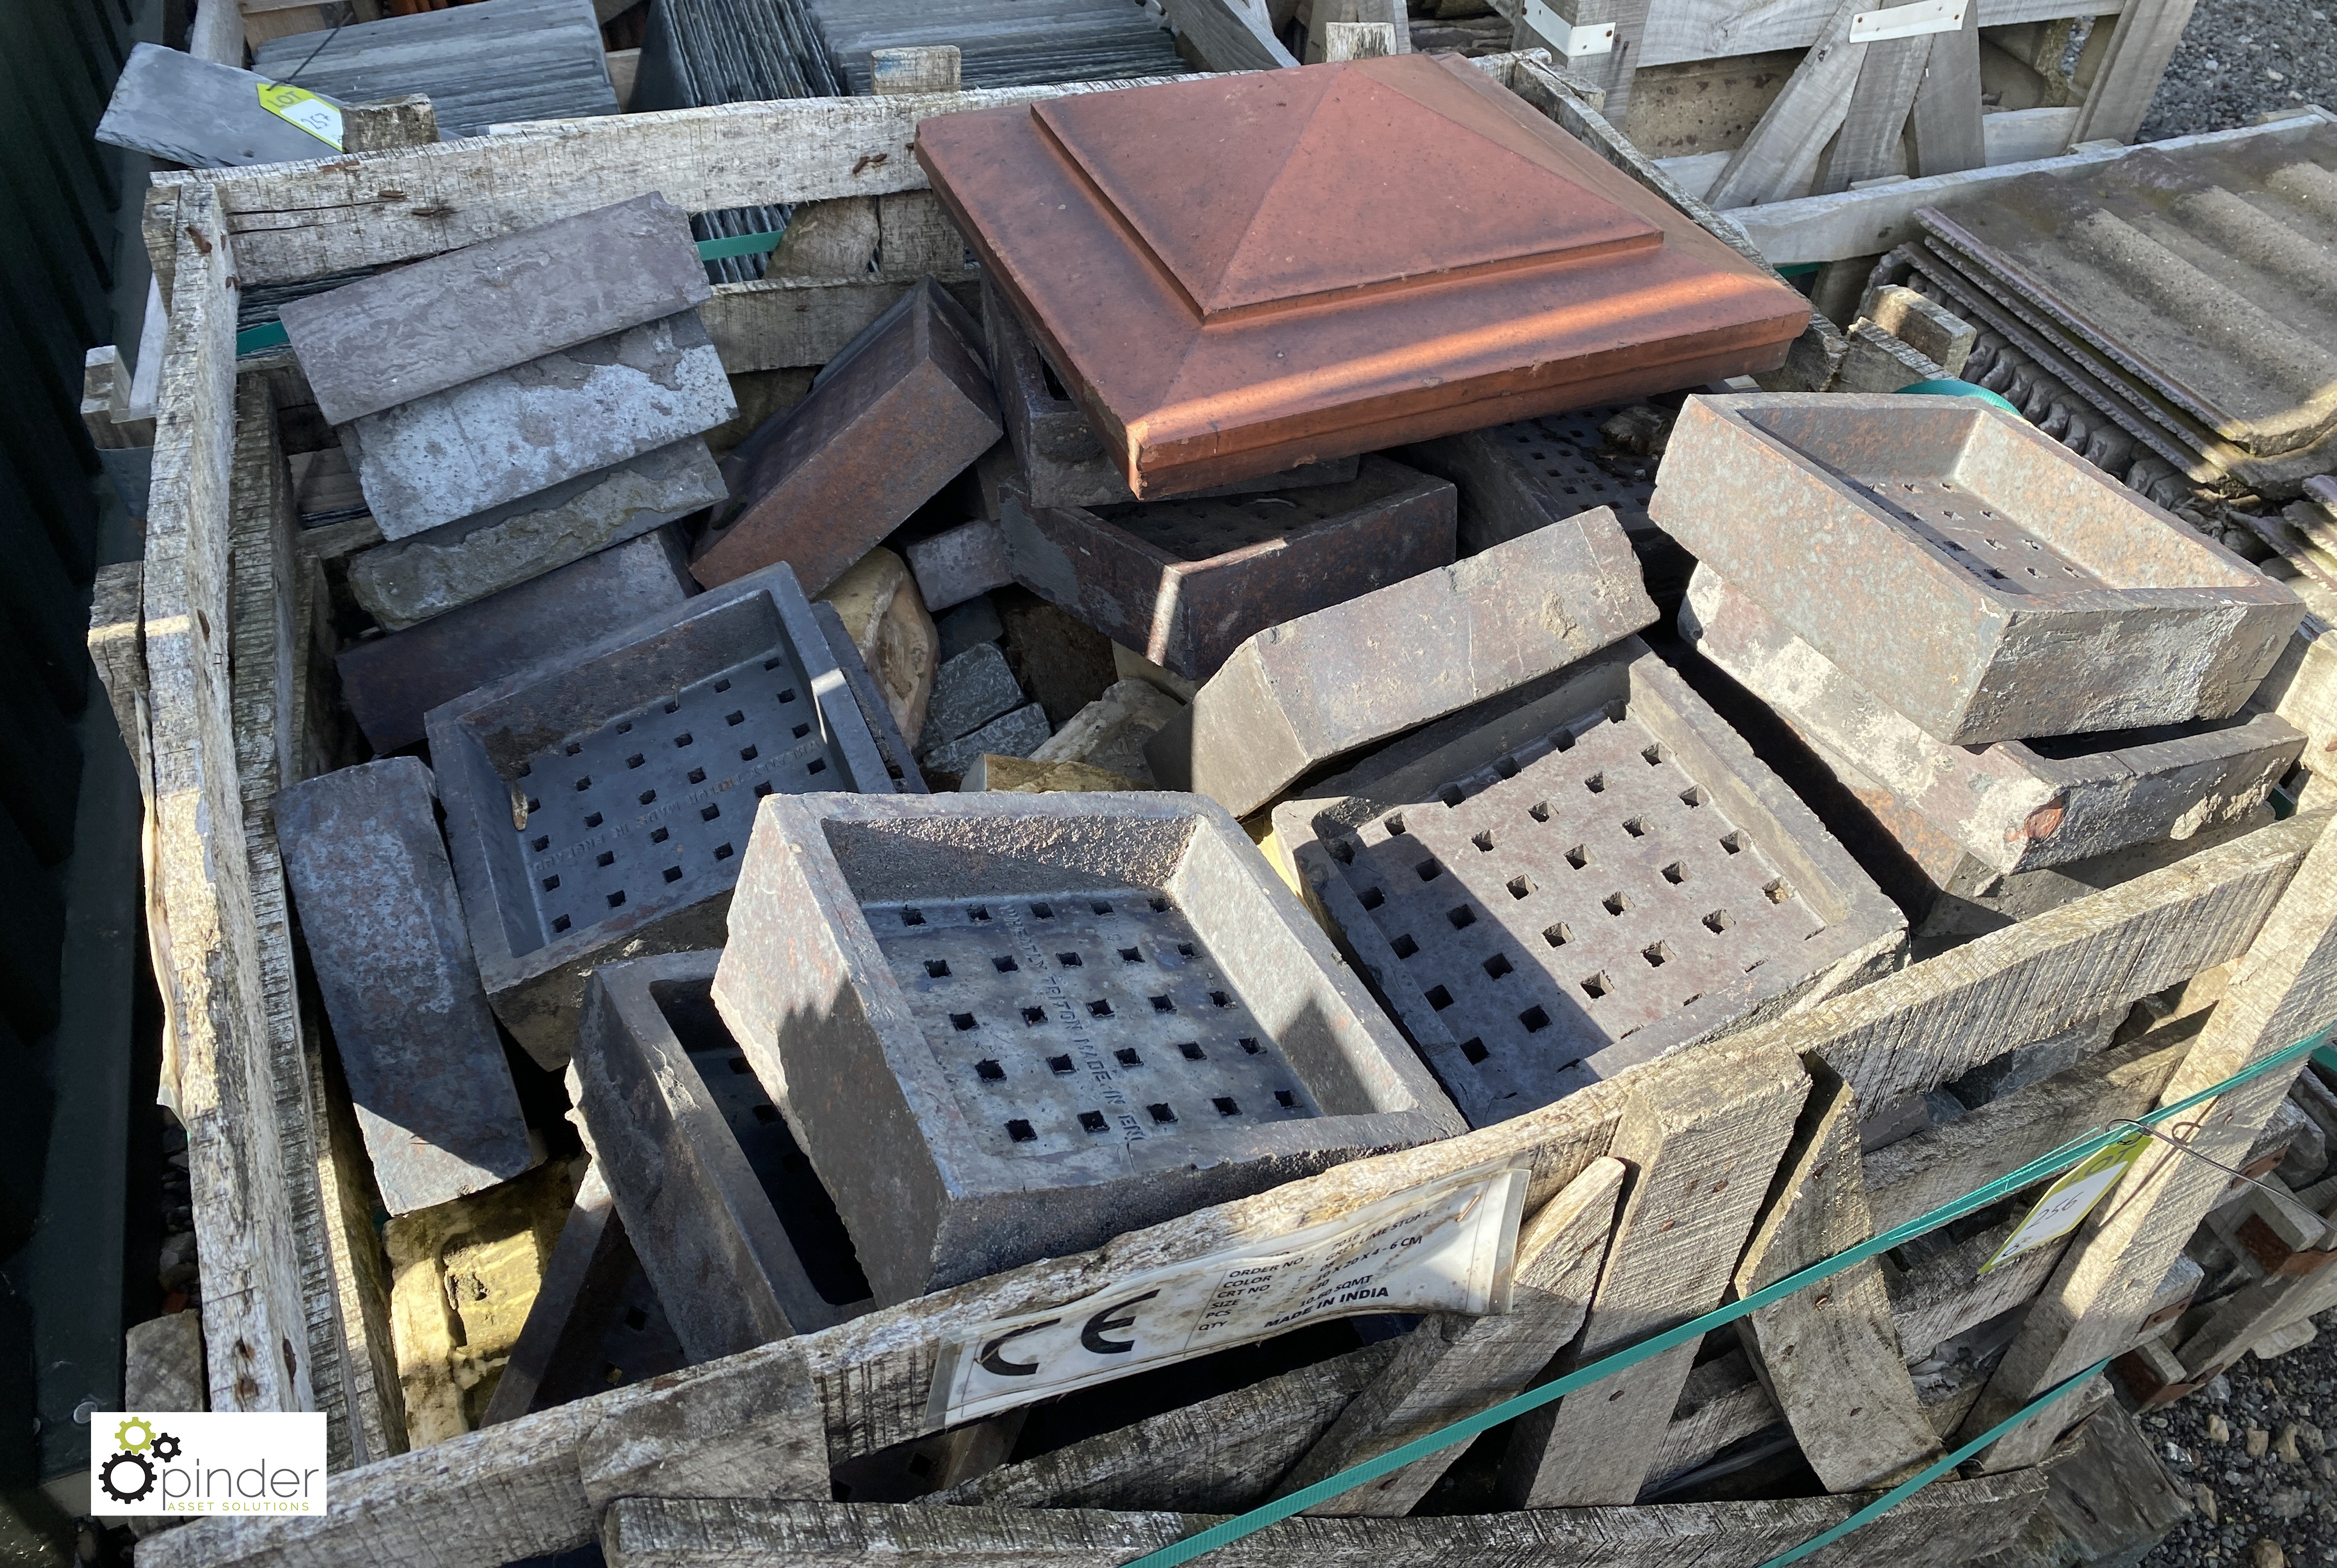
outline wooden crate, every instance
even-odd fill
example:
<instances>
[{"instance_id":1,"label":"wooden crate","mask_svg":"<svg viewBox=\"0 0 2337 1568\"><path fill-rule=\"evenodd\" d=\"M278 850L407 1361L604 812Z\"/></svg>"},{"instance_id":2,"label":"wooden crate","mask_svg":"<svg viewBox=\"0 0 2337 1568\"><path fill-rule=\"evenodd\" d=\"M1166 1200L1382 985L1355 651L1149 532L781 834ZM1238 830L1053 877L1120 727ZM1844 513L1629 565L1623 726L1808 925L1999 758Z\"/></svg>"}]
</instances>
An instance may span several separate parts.
<instances>
[{"instance_id":1,"label":"wooden crate","mask_svg":"<svg viewBox=\"0 0 2337 1568\"><path fill-rule=\"evenodd\" d=\"M1529 1216L1606 1156L1634 1171L1585 1311L1594 1338L1621 1343L1715 1305L1760 1222L1765 1268L1791 1261L1762 1214L1781 1162L1801 1161L1778 1203L1818 1189L1795 1123L1833 1125L2227 964L2230 983L2203 1030L2151 1041L2130 1073L2050 1080L1829 1182L1888 1222L1987 1181L2103 1118L2206 1086L2337 1017L2337 857L2316 814L2263 829L1850 991L1674 1055L1497 1127L1351 1165L824 1330L404 1454L379 1251L351 1125L321 1072L316 1018L302 1000L269 804L275 789L342 761L318 558L347 536L297 529L276 410L308 400L289 357L235 361L237 289L416 258L655 190L690 211L833 200L930 200L906 147L920 115L1087 88L743 104L561 124L397 152L157 178L146 232L169 306L146 558L103 580L91 641L146 792L152 940L168 1017L165 1085L187 1128L213 1409L325 1409L333 1419L334 1510L322 1519L209 1518L145 1543L149 1563L498 1564L601 1539L612 1562L757 1554L1120 1561L1184 1532L1177 1515L834 1505L828 1469L938 1431L931 1388L944 1353L987 1323L1075 1301L1132 1274L1266 1242L1491 1163L1529 1171ZM1694 1538L1706 1565L1754 1564L1843 1516L1856 1499L1628 1507L1657 1468L1711 1454L1759 1411L1742 1389L1677 1420L1688 1361L1675 1352L1560 1407L1537 1436L1550 1457L1532 1512L1451 1520L1296 1520L1236 1553L1425 1561L1463 1538L1525 1563L1668 1563ZM1950 1428L1980 1431L2045 1388L2137 1342L2156 1291L2225 1178L2194 1163L2155 1158L2059 1256L2007 1279L1941 1281L1924 1332L2036 1300L1994 1376L1961 1391ZM2007 1543L2036 1504L2067 1407L1999 1443L1980 1479L1940 1485L1825 1561L1966 1562ZM734 375L822 363L908 285L903 278L725 285L702 313ZM1628 171L1712 221L1541 61L1508 55L1477 63ZM1775 1398L1806 1452L1847 1453L1863 1441L1853 1406L1770 1368ZM2273 1074L2203 1112L2200 1146L2234 1164L2287 1087ZM1782 380L1822 385L1841 339L1815 322ZM1855 1370L1896 1397L1904 1363L1864 1353ZM1824 1257L1848 1239L1819 1229L1798 1243ZM1897 1343L1869 1300L1869 1346ZM1190 1433L1199 1466L1224 1433Z\"/></svg>"}]
</instances>

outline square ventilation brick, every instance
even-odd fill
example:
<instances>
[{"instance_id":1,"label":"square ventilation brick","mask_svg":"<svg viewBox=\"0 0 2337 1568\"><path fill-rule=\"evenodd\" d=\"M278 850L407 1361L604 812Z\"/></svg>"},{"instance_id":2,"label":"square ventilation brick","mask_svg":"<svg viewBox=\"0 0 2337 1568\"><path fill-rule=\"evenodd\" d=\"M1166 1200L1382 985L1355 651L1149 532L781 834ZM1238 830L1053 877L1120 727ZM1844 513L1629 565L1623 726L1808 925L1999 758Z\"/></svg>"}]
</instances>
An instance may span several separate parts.
<instances>
[{"instance_id":1,"label":"square ventilation brick","mask_svg":"<svg viewBox=\"0 0 2337 1568\"><path fill-rule=\"evenodd\" d=\"M1191 797L1117 794L774 797L761 807L714 986L715 1002L765 1082L786 1087L786 1111L837 1204L880 1301L891 1303L1032 1261L1086 1250L1123 1232L1373 1152L1406 1146L1459 1131L1461 1117L1320 933L1222 809Z\"/></svg>"},{"instance_id":2,"label":"square ventilation brick","mask_svg":"<svg viewBox=\"0 0 2337 1568\"><path fill-rule=\"evenodd\" d=\"M1904 919L1834 840L1722 720L1636 637L1582 664L1549 695L1336 799L1286 803L1274 813L1310 899L1475 1126L1503 1120L1690 1042L1742 1027L1788 1001L1843 964L1881 969L1895 956Z\"/></svg>"},{"instance_id":3,"label":"square ventilation brick","mask_svg":"<svg viewBox=\"0 0 2337 1568\"><path fill-rule=\"evenodd\" d=\"M536 1060L553 1068L568 1060L589 970L608 959L718 946L758 798L776 792L894 790L866 724L791 572L784 563L746 576L563 658L539 666L433 710L426 720L456 878L480 973L494 1012Z\"/></svg>"},{"instance_id":4,"label":"square ventilation brick","mask_svg":"<svg viewBox=\"0 0 2337 1568\"><path fill-rule=\"evenodd\" d=\"M709 950L666 955L601 966L592 978L570 1072L595 1162L670 1321L694 1363L834 1324L865 1308L869 1290L836 1209L773 1101L715 1012L709 996L719 952Z\"/></svg>"}]
</instances>

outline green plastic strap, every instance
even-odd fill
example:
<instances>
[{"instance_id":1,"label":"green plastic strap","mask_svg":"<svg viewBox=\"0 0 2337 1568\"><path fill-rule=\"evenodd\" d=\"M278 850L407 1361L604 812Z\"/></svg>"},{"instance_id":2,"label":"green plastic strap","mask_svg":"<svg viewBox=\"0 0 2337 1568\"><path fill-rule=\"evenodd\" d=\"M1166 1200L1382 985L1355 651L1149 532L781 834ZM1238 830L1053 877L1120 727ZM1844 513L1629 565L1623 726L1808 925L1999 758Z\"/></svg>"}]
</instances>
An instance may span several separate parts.
<instances>
[{"instance_id":1,"label":"green plastic strap","mask_svg":"<svg viewBox=\"0 0 2337 1568\"><path fill-rule=\"evenodd\" d=\"M286 327L279 321L264 323L238 333L236 343L236 354L240 356L283 346L289 341Z\"/></svg>"},{"instance_id":2,"label":"green plastic strap","mask_svg":"<svg viewBox=\"0 0 2337 1568\"><path fill-rule=\"evenodd\" d=\"M1946 1456L1814 1538L1769 1560L1762 1568L1784 1568L1836 1542L1882 1514L1945 1475L2051 1405L2085 1385L2110 1364L2107 1359L2052 1388L1985 1433Z\"/></svg>"},{"instance_id":3,"label":"green plastic strap","mask_svg":"<svg viewBox=\"0 0 2337 1568\"><path fill-rule=\"evenodd\" d=\"M697 248L701 259L708 261L767 253L773 249L780 238L779 230L699 241Z\"/></svg>"},{"instance_id":4,"label":"green plastic strap","mask_svg":"<svg viewBox=\"0 0 2337 1568\"><path fill-rule=\"evenodd\" d=\"M2002 409L2017 417L2023 417L2019 408L1999 394L1964 380L1953 378L1935 378L1909 385L1897 390L1899 394L1947 395L1975 397Z\"/></svg>"},{"instance_id":5,"label":"green plastic strap","mask_svg":"<svg viewBox=\"0 0 2337 1568\"><path fill-rule=\"evenodd\" d=\"M1123 1568L1174 1568L1448 1447L1469 1441L1492 1428L1702 1336L2065 1170L2128 1133L2123 1125L2081 1136L1957 1199L1755 1292L1427 1435L1127 1563ZM2140 1118L2147 1125L2171 1119L2322 1047L2332 1030L2325 1030L2258 1060L2221 1083Z\"/></svg>"},{"instance_id":6,"label":"green plastic strap","mask_svg":"<svg viewBox=\"0 0 2337 1568\"><path fill-rule=\"evenodd\" d=\"M767 253L773 249L781 235L778 230L695 242L700 260L708 261ZM238 333L236 353L240 356L283 346L288 342L288 335L280 322L267 322Z\"/></svg>"}]
</instances>

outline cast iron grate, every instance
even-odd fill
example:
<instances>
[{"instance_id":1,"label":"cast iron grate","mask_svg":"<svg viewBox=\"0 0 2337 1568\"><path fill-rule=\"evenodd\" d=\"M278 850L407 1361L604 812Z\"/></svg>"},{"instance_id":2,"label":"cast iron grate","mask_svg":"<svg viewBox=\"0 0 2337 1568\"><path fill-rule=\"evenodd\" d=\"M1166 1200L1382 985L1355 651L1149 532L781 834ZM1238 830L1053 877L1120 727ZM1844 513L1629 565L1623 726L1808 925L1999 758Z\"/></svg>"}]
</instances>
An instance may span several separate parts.
<instances>
[{"instance_id":1,"label":"cast iron grate","mask_svg":"<svg viewBox=\"0 0 2337 1568\"><path fill-rule=\"evenodd\" d=\"M853 787L843 775L801 667L781 646L541 750L522 765L514 789L525 791L525 826L517 829L544 940L610 920L689 874L734 863L746 846L758 799L764 794Z\"/></svg>"},{"instance_id":2,"label":"cast iron grate","mask_svg":"<svg viewBox=\"0 0 2337 1568\"><path fill-rule=\"evenodd\" d=\"M1521 1082L1533 1082L1676 1013L1828 929L1771 861L1726 817L1666 743L1616 701L1444 788L1439 800L1381 813L1328 844L1335 862L1471 1062L1499 1057Z\"/></svg>"},{"instance_id":3,"label":"cast iron grate","mask_svg":"<svg viewBox=\"0 0 2337 1568\"><path fill-rule=\"evenodd\" d=\"M2098 578L2013 523L1982 496L1949 481L1925 477L1871 481L1866 487L1890 511L1942 549L1965 570L2000 592L2034 593L2108 586Z\"/></svg>"},{"instance_id":4,"label":"cast iron grate","mask_svg":"<svg viewBox=\"0 0 2337 1568\"><path fill-rule=\"evenodd\" d=\"M992 1154L1044 1155L1085 1151L1107 1137L1131 1143L1237 1125L1291 1121L1322 1115L1274 1040L1243 1003L1184 913L1157 890L1119 889L1100 892L864 905L866 917L924 1034L956 1090L984 1151Z\"/></svg>"},{"instance_id":5,"label":"cast iron grate","mask_svg":"<svg viewBox=\"0 0 2337 1568\"><path fill-rule=\"evenodd\" d=\"M1546 493L1565 498L1568 513L1605 505L1612 508L1627 529L1642 530L1649 526L1646 511L1655 487L1655 460L1609 450L1599 426L1619 411L1614 407L1599 407L1565 413L1501 426L1493 434L1522 457Z\"/></svg>"}]
</instances>

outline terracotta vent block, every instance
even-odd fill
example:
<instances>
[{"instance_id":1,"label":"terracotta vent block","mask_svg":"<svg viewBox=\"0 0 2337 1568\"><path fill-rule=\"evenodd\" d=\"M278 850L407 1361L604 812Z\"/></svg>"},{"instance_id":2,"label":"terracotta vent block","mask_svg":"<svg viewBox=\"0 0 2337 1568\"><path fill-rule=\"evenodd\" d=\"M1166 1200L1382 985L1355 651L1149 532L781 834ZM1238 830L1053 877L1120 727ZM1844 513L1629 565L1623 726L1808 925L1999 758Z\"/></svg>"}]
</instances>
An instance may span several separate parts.
<instances>
[{"instance_id":1,"label":"terracotta vent block","mask_svg":"<svg viewBox=\"0 0 2337 1568\"><path fill-rule=\"evenodd\" d=\"M921 123L915 154L997 285L1073 390L1138 498L1155 498L1368 450L1775 367L1808 319L1806 303L1467 64L1411 54L1090 94L931 119Z\"/></svg>"}]
</instances>

